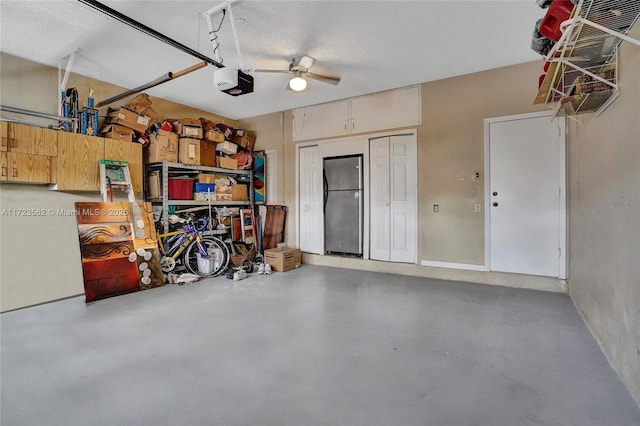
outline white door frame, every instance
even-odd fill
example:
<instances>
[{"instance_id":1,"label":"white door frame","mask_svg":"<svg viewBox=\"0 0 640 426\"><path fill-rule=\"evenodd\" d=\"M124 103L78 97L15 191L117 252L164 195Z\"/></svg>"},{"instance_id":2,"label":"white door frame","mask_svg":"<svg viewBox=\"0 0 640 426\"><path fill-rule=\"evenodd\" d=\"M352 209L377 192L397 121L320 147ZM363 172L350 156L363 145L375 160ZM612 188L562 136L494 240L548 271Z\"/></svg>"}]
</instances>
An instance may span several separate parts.
<instances>
[{"instance_id":1,"label":"white door frame","mask_svg":"<svg viewBox=\"0 0 640 426\"><path fill-rule=\"evenodd\" d=\"M485 271L491 271L491 189L490 185L491 181L490 176L491 171L490 164L490 124L495 123L509 121L535 118L548 117L550 121L555 119L560 120L560 131L559 158L559 178L560 190L559 223L560 234L558 237L560 250L559 269L559 278L564 280L567 276L567 235L566 178L566 129L565 116L554 117L552 110L540 112L497 117L484 119L484 150L485 192L484 202L485 208Z\"/></svg>"},{"instance_id":2,"label":"white door frame","mask_svg":"<svg viewBox=\"0 0 640 426\"><path fill-rule=\"evenodd\" d=\"M408 134L413 135L417 142L417 129L405 129L368 134L343 137L337 137L317 140L294 142L295 148L295 197L296 207L295 211L296 231L296 246L300 248L300 187L299 183L300 179L299 169L300 165L300 149L311 146L320 146L327 144L344 142L346 143L361 140L366 147L366 151L363 151L363 159L365 167L364 180L365 189L364 194L364 203L365 209L364 216L363 251L363 255L362 259L369 259L369 229L370 225L369 186L369 139L397 135L404 135ZM416 238L416 260L418 257L418 238ZM353 154L357 152L346 152L333 155ZM418 206L416 203L416 217L418 217ZM324 240L322 243L322 254L324 254ZM324 228L322 228L322 234L324 237Z\"/></svg>"}]
</instances>

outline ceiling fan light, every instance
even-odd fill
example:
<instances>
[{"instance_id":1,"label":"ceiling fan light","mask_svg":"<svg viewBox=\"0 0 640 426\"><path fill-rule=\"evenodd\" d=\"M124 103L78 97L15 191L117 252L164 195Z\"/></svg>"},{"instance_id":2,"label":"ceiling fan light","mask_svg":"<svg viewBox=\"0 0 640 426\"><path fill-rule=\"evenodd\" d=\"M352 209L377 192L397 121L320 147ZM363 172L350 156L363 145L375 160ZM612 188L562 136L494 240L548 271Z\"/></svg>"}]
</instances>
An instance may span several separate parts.
<instances>
[{"instance_id":1,"label":"ceiling fan light","mask_svg":"<svg viewBox=\"0 0 640 426\"><path fill-rule=\"evenodd\" d=\"M296 76L292 78L289 82L289 87L294 91L300 91L304 90L307 86L307 81L299 75L297 73Z\"/></svg>"}]
</instances>

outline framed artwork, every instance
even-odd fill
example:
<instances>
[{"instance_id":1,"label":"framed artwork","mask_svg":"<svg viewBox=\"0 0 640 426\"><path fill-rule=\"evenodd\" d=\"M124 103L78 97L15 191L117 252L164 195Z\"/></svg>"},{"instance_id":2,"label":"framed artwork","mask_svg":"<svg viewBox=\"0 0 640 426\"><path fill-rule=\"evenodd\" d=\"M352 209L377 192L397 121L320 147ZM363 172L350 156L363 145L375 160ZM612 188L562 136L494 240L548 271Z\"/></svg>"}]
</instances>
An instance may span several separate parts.
<instances>
[{"instance_id":1,"label":"framed artwork","mask_svg":"<svg viewBox=\"0 0 640 426\"><path fill-rule=\"evenodd\" d=\"M147 289L163 285L163 279L152 211L150 203L108 202L75 202L86 302Z\"/></svg>"},{"instance_id":2,"label":"framed artwork","mask_svg":"<svg viewBox=\"0 0 640 426\"><path fill-rule=\"evenodd\" d=\"M266 187L265 182L265 164L266 158L263 151L258 151L253 153L254 157L254 185L255 203L264 203L266 198L265 195L265 191Z\"/></svg>"}]
</instances>

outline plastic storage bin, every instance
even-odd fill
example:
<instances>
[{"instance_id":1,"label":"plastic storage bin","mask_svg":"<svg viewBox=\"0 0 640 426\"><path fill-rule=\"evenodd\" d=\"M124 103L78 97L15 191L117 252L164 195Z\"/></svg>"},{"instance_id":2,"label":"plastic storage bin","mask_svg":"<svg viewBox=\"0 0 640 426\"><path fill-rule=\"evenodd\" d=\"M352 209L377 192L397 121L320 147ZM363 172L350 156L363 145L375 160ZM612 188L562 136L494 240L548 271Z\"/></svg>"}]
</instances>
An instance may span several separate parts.
<instances>
[{"instance_id":1,"label":"plastic storage bin","mask_svg":"<svg viewBox=\"0 0 640 426\"><path fill-rule=\"evenodd\" d=\"M196 182L195 185L195 192L201 192L205 193L208 192L215 193L215 184L207 183L200 183Z\"/></svg>"},{"instance_id":2,"label":"plastic storage bin","mask_svg":"<svg viewBox=\"0 0 640 426\"><path fill-rule=\"evenodd\" d=\"M190 178L168 178L168 198L176 200L190 200L193 198L194 186L194 179Z\"/></svg>"}]
</instances>

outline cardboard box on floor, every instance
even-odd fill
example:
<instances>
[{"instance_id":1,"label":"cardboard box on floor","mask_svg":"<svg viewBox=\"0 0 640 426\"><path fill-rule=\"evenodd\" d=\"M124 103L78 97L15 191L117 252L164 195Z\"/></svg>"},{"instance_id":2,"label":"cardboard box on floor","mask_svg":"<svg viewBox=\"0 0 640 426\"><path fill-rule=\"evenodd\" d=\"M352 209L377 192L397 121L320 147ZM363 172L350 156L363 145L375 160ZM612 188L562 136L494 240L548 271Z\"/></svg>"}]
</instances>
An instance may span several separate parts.
<instances>
[{"instance_id":1,"label":"cardboard box on floor","mask_svg":"<svg viewBox=\"0 0 640 426\"><path fill-rule=\"evenodd\" d=\"M282 250L276 248L274 249L270 249L264 250L264 262L270 265L274 271L283 272L297 268L301 265L302 259L300 250L296 248L289 248Z\"/></svg>"},{"instance_id":2,"label":"cardboard box on floor","mask_svg":"<svg viewBox=\"0 0 640 426\"><path fill-rule=\"evenodd\" d=\"M178 162L178 136L176 133L160 130L158 134L152 133L149 138L150 140L149 146L145 149L143 149L145 159L145 163L153 163L165 161L172 162Z\"/></svg>"}]
</instances>

